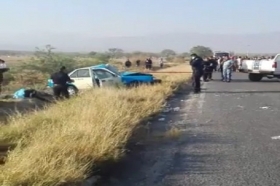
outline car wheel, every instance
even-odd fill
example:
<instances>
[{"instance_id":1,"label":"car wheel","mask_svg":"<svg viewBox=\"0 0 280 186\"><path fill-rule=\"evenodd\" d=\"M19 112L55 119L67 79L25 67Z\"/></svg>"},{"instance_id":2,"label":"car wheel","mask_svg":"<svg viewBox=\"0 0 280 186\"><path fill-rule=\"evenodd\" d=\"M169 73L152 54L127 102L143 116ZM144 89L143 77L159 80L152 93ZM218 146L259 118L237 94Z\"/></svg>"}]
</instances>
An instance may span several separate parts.
<instances>
[{"instance_id":1,"label":"car wheel","mask_svg":"<svg viewBox=\"0 0 280 186\"><path fill-rule=\"evenodd\" d=\"M162 83L162 80L160 79L156 79L151 83L154 84L158 84Z\"/></svg>"},{"instance_id":2,"label":"car wheel","mask_svg":"<svg viewBox=\"0 0 280 186\"><path fill-rule=\"evenodd\" d=\"M78 91L78 89L76 87L72 86L68 86L67 91L68 91L70 96L74 96L77 95Z\"/></svg>"},{"instance_id":3,"label":"car wheel","mask_svg":"<svg viewBox=\"0 0 280 186\"><path fill-rule=\"evenodd\" d=\"M250 73L249 76L249 80L255 82L261 81L263 77L264 76L260 74L256 74Z\"/></svg>"},{"instance_id":4,"label":"car wheel","mask_svg":"<svg viewBox=\"0 0 280 186\"><path fill-rule=\"evenodd\" d=\"M126 86L130 88L133 87L137 87L142 84L140 83L142 82L136 81L132 81L134 82L131 82Z\"/></svg>"}]
</instances>

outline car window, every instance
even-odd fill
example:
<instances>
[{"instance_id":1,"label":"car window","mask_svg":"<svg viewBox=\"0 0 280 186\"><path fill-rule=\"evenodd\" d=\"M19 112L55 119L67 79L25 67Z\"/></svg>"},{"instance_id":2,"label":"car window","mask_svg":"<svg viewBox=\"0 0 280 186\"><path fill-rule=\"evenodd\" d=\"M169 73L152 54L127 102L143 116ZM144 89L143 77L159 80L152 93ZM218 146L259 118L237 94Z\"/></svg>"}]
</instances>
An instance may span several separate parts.
<instances>
[{"instance_id":1,"label":"car window","mask_svg":"<svg viewBox=\"0 0 280 186\"><path fill-rule=\"evenodd\" d=\"M100 69L96 69L94 70L93 70L95 74L96 74L99 79L111 78L115 76L109 72L105 70Z\"/></svg>"},{"instance_id":2,"label":"car window","mask_svg":"<svg viewBox=\"0 0 280 186\"><path fill-rule=\"evenodd\" d=\"M76 71L70 75L70 78L76 78L77 76L77 71Z\"/></svg>"},{"instance_id":3,"label":"car window","mask_svg":"<svg viewBox=\"0 0 280 186\"><path fill-rule=\"evenodd\" d=\"M77 70L77 77L90 77L90 73L89 69L79 69L81 70Z\"/></svg>"}]
</instances>

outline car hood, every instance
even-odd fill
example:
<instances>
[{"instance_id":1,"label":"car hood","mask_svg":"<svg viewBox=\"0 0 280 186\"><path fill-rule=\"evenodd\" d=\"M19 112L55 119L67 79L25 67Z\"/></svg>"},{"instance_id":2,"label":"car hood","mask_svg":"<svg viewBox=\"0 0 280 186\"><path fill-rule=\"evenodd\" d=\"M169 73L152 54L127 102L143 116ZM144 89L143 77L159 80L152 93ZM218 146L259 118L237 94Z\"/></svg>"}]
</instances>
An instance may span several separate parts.
<instances>
[{"instance_id":1,"label":"car hood","mask_svg":"<svg viewBox=\"0 0 280 186\"><path fill-rule=\"evenodd\" d=\"M150 74L138 72L132 72L127 71L119 73L122 75L120 76L125 76L136 75L140 75L149 76L153 76Z\"/></svg>"}]
</instances>

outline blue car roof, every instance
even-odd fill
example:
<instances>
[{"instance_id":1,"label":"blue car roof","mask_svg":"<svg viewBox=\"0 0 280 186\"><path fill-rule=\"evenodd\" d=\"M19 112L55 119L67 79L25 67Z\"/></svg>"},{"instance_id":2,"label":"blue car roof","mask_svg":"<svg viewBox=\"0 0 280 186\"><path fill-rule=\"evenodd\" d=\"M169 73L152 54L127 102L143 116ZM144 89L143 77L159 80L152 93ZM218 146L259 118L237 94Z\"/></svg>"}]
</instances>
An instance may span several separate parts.
<instances>
[{"instance_id":1,"label":"blue car roof","mask_svg":"<svg viewBox=\"0 0 280 186\"><path fill-rule=\"evenodd\" d=\"M99 64L101 65L96 65L90 67L93 69L102 68L106 68L106 64Z\"/></svg>"}]
</instances>

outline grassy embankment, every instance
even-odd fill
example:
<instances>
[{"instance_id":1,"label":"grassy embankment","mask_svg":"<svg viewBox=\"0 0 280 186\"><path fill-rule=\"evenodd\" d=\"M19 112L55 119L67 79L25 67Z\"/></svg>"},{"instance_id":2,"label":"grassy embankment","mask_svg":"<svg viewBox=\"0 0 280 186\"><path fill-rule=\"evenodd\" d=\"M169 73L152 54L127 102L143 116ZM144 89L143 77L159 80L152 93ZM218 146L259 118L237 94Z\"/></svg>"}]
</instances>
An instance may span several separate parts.
<instances>
[{"instance_id":1,"label":"grassy embankment","mask_svg":"<svg viewBox=\"0 0 280 186\"><path fill-rule=\"evenodd\" d=\"M133 132L142 119L160 110L167 96L171 94L178 85L186 82L191 74L156 74L158 77L163 79L163 83L155 86L143 86L133 89L98 89L86 92L82 95L76 98L50 106L44 110L38 111L31 114L14 116L10 120L9 124L0 128L0 143L18 143L17 149L11 151L5 164L0 167L0 185L14 186L23 185L60 185L64 183L74 183L82 181L85 177L89 175L92 167L100 166L104 161L111 160L119 160L124 154L124 147ZM169 71L189 71L190 69L184 65L163 70Z\"/></svg>"}]
</instances>

